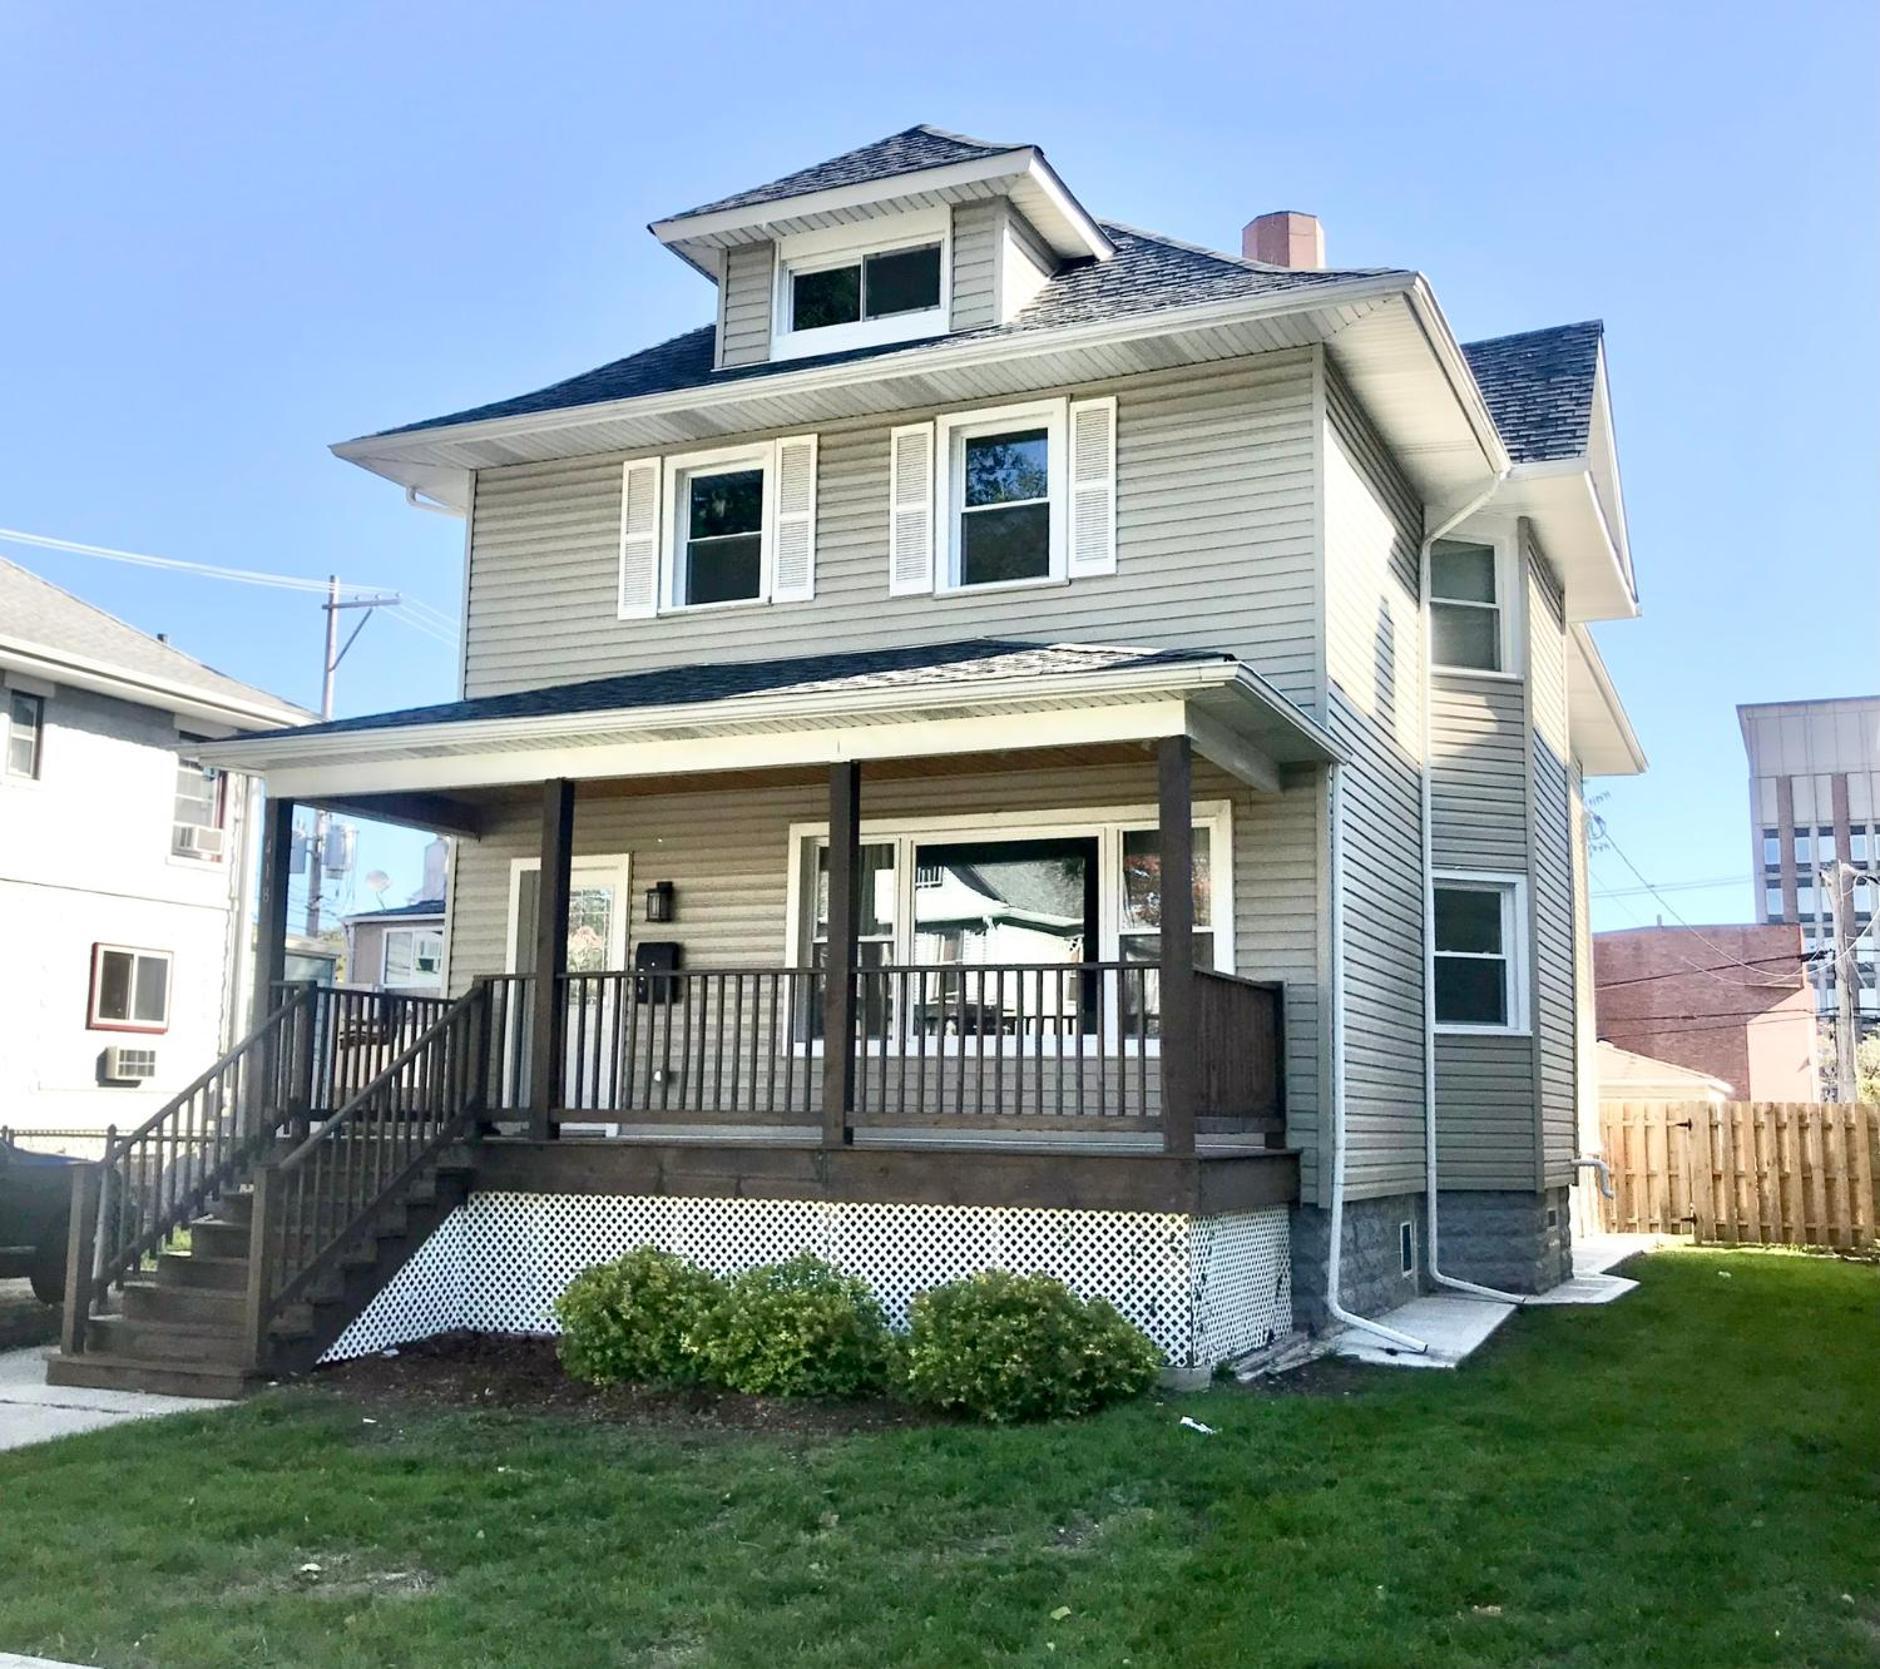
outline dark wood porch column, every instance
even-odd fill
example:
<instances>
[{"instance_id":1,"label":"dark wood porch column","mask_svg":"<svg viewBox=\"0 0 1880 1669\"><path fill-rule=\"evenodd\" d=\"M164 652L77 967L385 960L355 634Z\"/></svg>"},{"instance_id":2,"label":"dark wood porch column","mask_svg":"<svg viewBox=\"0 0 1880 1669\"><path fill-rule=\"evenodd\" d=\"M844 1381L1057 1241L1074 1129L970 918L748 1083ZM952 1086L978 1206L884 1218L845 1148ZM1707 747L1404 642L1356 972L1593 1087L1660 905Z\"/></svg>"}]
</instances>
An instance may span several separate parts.
<instances>
[{"instance_id":1,"label":"dark wood porch column","mask_svg":"<svg viewBox=\"0 0 1880 1669\"><path fill-rule=\"evenodd\" d=\"M276 983L285 978L288 892L292 858L294 801L270 796L265 802L259 902L252 999L253 1023L258 1027L276 1005Z\"/></svg>"},{"instance_id":2,"label":"dark wood porch column","mask_svg":"<svg viewBox=\"0 0 1880 1669\"><path fill-rule=\"evenodd\" d=\"M549 1116L561 1094L564 1077L566 1008L559 985L566 972L575 784L564 778L543 783L542 816L529 1074L530 1136L536 1140L554 1140L558 1130Z\"/></svg>"},{"instance_id":3,"label":"dark wood porch column","mask_svg":"<svg viewBox=\"0 0 1880 1669\"><path fill-rule=\"evenodd\" d=\"M1161 1114L1165 1152L1191 1155L1195 1146L1196 1088L1198 1081L1193 904L1192 747L1186 735L1163 737L1158 744L1159 808L1160 941L1159 947Z\"/></svg>"},{"instance_id":4,"label":"dark wood porch column","mask_svg":"<svg viewBox=\"0 0 1880 1669\"><path fill-rule=\"evenodd\" d=\"M854 1106L856 1055L856 966L861 897L860 834L861 764L853 761L831 765L829 785L829 916L826 955L824 1003L823 1146L842 1147L851 1142L850 1122Z\"/></svg>"}]
</instances>

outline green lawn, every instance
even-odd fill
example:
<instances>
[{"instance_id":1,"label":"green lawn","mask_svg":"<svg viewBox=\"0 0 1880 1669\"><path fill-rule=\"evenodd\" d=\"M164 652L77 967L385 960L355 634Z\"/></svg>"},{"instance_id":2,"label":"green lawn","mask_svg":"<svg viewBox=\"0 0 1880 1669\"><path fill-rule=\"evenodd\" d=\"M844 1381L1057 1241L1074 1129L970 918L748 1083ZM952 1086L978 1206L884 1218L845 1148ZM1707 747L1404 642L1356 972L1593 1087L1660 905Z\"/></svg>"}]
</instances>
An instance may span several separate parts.
<instances>
[{"instance_id":1,"label":"green lawn","mask_svg":"<svg viewBox=\"0 0 1880 1669\"><path fill-rule=\"evenodd\" d=\"M676 1434L562 1417L369 1410L315 1390L276 1392L231 1413L113 1431L0 1457L0 1648L118 1665L711 1665L1301 1665L1847 1665L1880 1663L1880 1270L1791 1255L1675 1253L1642 1264L1643 1290L1613 1307L1528 1312L1461 1373L1378 1372L1324 1396L1223 1392L1131 1407L1082 1424L1012 1431L932 1426L822 1439ZM1208 1438L1177 1426L1185 1411L1220 1429Z\"/></svg>"}]
</instances>

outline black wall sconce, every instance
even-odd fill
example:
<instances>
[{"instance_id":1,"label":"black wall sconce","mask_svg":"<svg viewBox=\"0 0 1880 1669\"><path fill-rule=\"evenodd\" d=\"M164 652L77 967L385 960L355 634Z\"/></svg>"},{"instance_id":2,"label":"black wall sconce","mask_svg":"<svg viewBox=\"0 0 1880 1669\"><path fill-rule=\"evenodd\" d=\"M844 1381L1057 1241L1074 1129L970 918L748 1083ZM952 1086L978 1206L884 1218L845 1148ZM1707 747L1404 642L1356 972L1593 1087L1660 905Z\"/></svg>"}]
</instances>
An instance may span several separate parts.
<instances>
[{"instance_id":1,"label":"black wall sconce","mask_svg":"<svg viewBox=\"0 0 1880 1669\"><path fill-rule=\"evenodd\" d=\"M675 889L671 881L659 881L648 889L645 896L645 919L650 923L669 923L675 919Z\"/></svg>"}]
</instances>

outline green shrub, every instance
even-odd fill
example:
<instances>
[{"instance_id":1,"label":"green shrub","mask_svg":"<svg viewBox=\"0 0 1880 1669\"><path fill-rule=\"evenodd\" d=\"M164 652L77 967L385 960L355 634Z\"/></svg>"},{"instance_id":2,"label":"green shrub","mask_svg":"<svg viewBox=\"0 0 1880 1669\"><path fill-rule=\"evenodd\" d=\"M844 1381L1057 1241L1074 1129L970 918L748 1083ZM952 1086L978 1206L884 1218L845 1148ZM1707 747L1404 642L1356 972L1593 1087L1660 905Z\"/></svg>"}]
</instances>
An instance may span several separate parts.
<instances>
[{"instance_id":1,"label":"green shrub","mask_svg":"<svg viewBox=\"0 0 1880 1669\"><path fill-rule=\"evenodd\" d=\"M687 1334L721 1298L725 1286L716 1276L675 1255L646 1244L611 1263L587 1269L555 1300L554 1311L563 1329L559 1345L560 1360L571 1375L598 1385L630 1381L682 1381L698 1378L697 1364L686 1345Z\"/></svg>"},{"instance_id":2,"label":"green shrub","mask_svg":"<svg viewBox=\"0 0 1880 1669\"><path fill-rule=\"evenodd\" d=\"M845 1275L818 1257L803 1255L782 1263L755 1268L729 1283L717 1305L701 1316L686 1340L708 1378L731 1389L747 1393L828 1398L855 1397L885 1388L891 1344L882 1310L863 1281Z\"/></svg>"},{"instance_id":3,"label":"green shrub","mask_svg":"<svg viewBox=\"0 0 1880 1669\"><path fill-rule=\"evenodd\" d=\"M1137 1395L1153 1384L1162 1363L1157 1348L1105 1300L1082 1300L1053 1277L989 1270L918 1295L912 1304L910 1332L901 1353L900 1377L909 1400L944 1409L963 1410L995 1423L1083 1414L1112 1401Z\"/></svg>"}]
</instances>

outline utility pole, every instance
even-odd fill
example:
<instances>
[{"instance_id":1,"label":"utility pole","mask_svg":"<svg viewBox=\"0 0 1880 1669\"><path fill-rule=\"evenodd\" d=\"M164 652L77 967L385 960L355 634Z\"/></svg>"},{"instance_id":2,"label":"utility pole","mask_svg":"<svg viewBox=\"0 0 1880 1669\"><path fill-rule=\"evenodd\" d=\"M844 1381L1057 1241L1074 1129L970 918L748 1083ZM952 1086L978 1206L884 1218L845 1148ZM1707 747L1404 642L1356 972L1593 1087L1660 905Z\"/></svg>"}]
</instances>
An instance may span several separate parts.
<instances>
[{"instance_id":1,"label":"utility pole","mask_svg":"<svg viewBox=\"0 0 1880 1669\"><path fill-rule=\"evenodd\" d=\"M378 606L392 607L403 601L397 593L342 599L338 575L329 575L328 596L322 606L326 615L321 708L322 723L333 719L337 668ZM321 930L322 880L329 815L323 808L316 811L311 844L308 855L308 894L304 928L309 938L317 938ZM339 611L350 608L366 610L342 647L339 641Z\"/></svg>"},{"instance_id":2,"label":"utility pole","mask_svg":"<svg viewBox=\"0 0 1880 1669\"><path fill-rule=\"evenodd\" d=\"M1821 871L1820 879L1832 892L1835 937L1837 1101L1847 1105L1858 1101L1857 1055L1859 1042L1858 1009L1860 989L1859 971L1854 949L1857 932L1854 916L1854 890L1857 881L1866 877L1849 862L1840 857Z\"/></svg>"}]
</instances>

